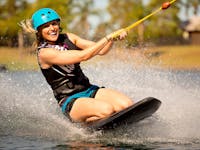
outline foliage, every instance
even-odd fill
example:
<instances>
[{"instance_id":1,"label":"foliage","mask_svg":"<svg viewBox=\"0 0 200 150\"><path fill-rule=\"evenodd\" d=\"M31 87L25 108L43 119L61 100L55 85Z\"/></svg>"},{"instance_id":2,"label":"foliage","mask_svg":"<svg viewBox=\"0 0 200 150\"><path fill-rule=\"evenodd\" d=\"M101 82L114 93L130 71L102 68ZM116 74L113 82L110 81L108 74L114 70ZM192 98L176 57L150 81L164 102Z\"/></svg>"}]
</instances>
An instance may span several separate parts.
<instances>
[{"instance_id":1,"label":"foliage","mask_svg":"<svg viewBox=\"0 0 200 150\"><path fill-rule=\"evenodd\" d=\"M108 5L108 10L111 16L111 21L110 19L109 24L112 24L113 28L113 30L116 29L122 28L127 26L131 24L144 17L148 13L148 9L145 9L143 4L142 1L134 0L119 1L117 0L110 0L109 7ZM137 32L133 31L135 32L131 32L131 33L128 40L129 40L129 43L136 41L137 37Z\"/></svg>"},{"instance_id":2,"label":"foliage","mask_svg":"<svg viewBox=\"0 0 200 150\"><path fill-rule=\"evenodd\" d=\"M179 37L181 32L179 28L180 20L178 17L178 12L179 10L177 6L173 4L170 8L166 10L162 10L161 12L153 16L147 20L143 23L139 25L136 29L132 31L129 37L129 45L139 44L143 44L145 42L143 41L158 42L160 43L160 41L164 36L165 38L170 37ZM108 10L111 16L111 19L109 23L118 28L126 27L127 26L137 21L146 16L160 7L161 7L163 0L160 1L156 0L151 0L147 3L142 3L142 1L134 0L121 1L115 0L110 0Z\"/></svg>"},{"instance_id":3,"label":"foliage","mask_svg":"<svg viewBox=\"0 0 200 150\"><path fill-rule=\"evenodd\" d=\"M13 0L7 0L3 3L0 3L0 8L1 12L0 17L0 24L1 28L0 32L1 38L2 39L0 44L2 44L2 42L6 42L8 46L9 45L16 45L14 44L17 38L18 29L16 29L16 25L20 20L21 15L22 17L21 11L22 13L23 9L27 9L27 3L25 1ZM9 40L12 39L12 41Z\"/></svg>"},{"instance_id":4,"label":"foliage","mask_svg":"<svg viewBox=\"0 0 200 150\"><path fill-rule=\"evenodd\" d=\"M94 2L94 0L86 0L82 1L78 0L73 0L72 3L71 13L74 19L69 24L71 28L70 27L70 32L73 32L80 35L82 37L87 38L88 34L89 36L90 28L90 24L88 19L90 15L98 15L98 11L97 10L93 10Z\"/></svg>"},{"instance_id":5,"label":"foliage","mask_svg":"<svg viewBox=\"0 0 200 150\"><path fill-rule=\"evenodd\" d=\"M70 29L70 32L74 32L79 35L83 37L87 37L92 34L90 34L90 28L91 24L88 20L89 17L93 15L97 16L100 18L103 13L99 10L94 8L94 4L96 0L83 0L85 1L77 0L42 0L0 0L0 28L1 26L0 35L0 45L13 46L18 46L18 42L19 32L21 32L20 27L17 25L21 20L31 18L31 15L38 9L44 7L49 7L54 9L58 12L61 17L62 21L62 27L66 30ZM177 0L168 10L164 10L147 20L142 24L136 28L129 34L128 41L128 45L140 44L148 41L160 43L160 39L173 39L179 37L181 33L179 26L181 21L178 15L181 8L185 8L187 15L188 13L188 9L192 7L194 11L193 14L198 14L198 10L200 5L199 0ZM104 35L113 31L117 29L125 27L135 22L149 14L157 8L159 8L165 0L155 0L143 1L147 3L145 3L141 0L107 0L108 4L107 10L107 14L110 16L110 20L106 22L101 22L97 28L96 33L92 36L97 37L101 33ZM170 40L166 40L165 42L169 43Z\"/></svg>"},{"instance_id":6,"label":"foliage","mask_svg":"<svg viewBox=\"0 0 200 150\"><path fill-rule=\"evenodd\" d=\"M178 11L179 11L178 7L174 3L169 9L163 10L159 13L152 17L148 23L146 25L146 37L148 37L148 35L152 35L149 37L151 37L153 41L156 39L157 39L155 42L160 43L168 43L173 42L169 40L173 40L177 37L181 35L180 24L180 20L178 17ZM147 7L153 10L153 9L158 8L163 4L161 3L166 1L165 0L159 1L159 4L157 0L151 0L150 3L147 4Z\"/></svg>"},{"instance_id":7,"label":"foliage","mask_svg":"<svg viewBox=\"0 0 200 150\"><path fill-rule=\"evenodd\" d=\"M43 1L37 0L35 2L31 3L25 0L5 0L5 2L0 3L0 8L1 12L0 17L0 25L2 30L0 30L0 34L1 38L0 44L3 45L13 46L17 46L18 42L18 32L20 32L20 28L18 25L19 22L24 19L30 19L33 13L38 9L44 7L49 7L55 9L60 15L64 23L65 22L69 21L72 19L70 13L69 14L69 9L71 1L69 0L64 0L66 1L60 0L53 1L51 0L47 0Z\"/></svg>"}]
</instances>

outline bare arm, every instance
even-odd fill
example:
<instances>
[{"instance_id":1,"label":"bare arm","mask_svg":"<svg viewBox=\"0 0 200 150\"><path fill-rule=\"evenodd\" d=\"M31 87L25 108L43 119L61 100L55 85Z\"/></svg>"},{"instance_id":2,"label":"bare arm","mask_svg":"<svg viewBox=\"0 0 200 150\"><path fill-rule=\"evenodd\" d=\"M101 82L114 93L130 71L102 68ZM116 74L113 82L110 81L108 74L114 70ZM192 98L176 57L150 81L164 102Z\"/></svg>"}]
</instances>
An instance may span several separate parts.
<instances>
[{"instance_id":1,"label":"bare arm","mask_svg":"<svg viewBox=\"0 0 200 150\"><path fill-rule=\"evenodd\" d=\"M106 36L109 40L110 39L108 43L109 44L106 44L104 48L97 54L101 55L104 55L108 53L113 44L113 40L121 40L125 39L125 38L127 35L128 34L127 31L123 30L125 29L119 29L121 30L117 30L117 31L110 34ZM121 34L118 34L118 37L117 35L115 39L113 39L113 34L117 34L115 33L118 32Z\"/></svg>"},{"instance_id":2,"label":"bare arm","mask_svg":"<svg viewBox=\"0 0 200 150\"><path fill-rule=\"evenodd\" d=\"M102 47L102 50L98 52L98 55L103 55L107 54L110 50L113 44L113 41L109 41L108 44L107 43L103 49Z\"/></svg>"},{"instance_id":3,"label":"bare arm","mask_svg":"<svg viewBox=\"0 0 200 150\"><path fill-rule=\"evenodd\" d=\"M54 64L61 65L71 64L78 63L82 61L85 61L91 58L99 53L105 46L109 41L105 38L103 38L97 42L91 45L93 45L81 51L77 50L59 51L53 48L44 48L40 50L39 56L39 60L41 64L42 68L47 68L52 65ZM79 46L78 43L77 46ZM80 48L82 48L81 46Z\"/></svg>"},{"instance_id":4,"label":"bare arm","mask_svg":"<svg viewBox=\"0 0 200 150\"><path fill-rule=\"evenodd\" d=\"M76 45L80 48L84 50L84 49L94 45L95 44L97 43L95 42L83 39L76 35L71 33L68 33L69 39ZM111 40L106 44L105 44L103 48L98 53L98 55L103 55L107 53L109 51L113 44L113 41Z\"/></svg>"},{"instance_id":5,"label":"bare arm","mask_svg":"<svg viewBox=\"0 0 200 150\"><path fill-rule=\"evenodd\" d=\"M67 33L67 34L69 38L75 45L84 50L85 49L94 45L96 42L91 41L81 38L78 36L72 33Z\"/></svg>"},{"instance_id":6,"label":"bare arm","mask_svg":"<svg viewBox=\"0 0 200 150\"><path fill-rule=\"evenodd\" d=\"M72 64L77 63L88 60L96 55L103 55L107 53L110 49L112 45L113 41L112 37L112 33L105 38L103 38L97 42L96 43L94 42L83 39L75 35L70 33L71 34L68 34L70 40L76 45L82 49L81 51L77 50L59 51L53 48L44 48L40 50L39 56L39 60L42 67L43 68L48 68L52 65L54 64L61 65ZM127 36L122 34L117 37L120 39L120 40L125 38L123 37Z\"/></svg>"}]
</instances>

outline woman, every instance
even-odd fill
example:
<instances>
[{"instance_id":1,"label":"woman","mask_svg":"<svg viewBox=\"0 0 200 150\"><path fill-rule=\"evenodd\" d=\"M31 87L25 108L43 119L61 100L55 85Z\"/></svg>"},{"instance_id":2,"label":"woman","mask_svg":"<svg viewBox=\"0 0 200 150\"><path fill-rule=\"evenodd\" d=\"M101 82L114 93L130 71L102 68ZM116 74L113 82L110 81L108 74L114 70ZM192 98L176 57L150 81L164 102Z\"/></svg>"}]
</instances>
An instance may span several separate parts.
<instances>
[{"instance_id":1,"label":"woman","mask_svg":"<svg viewBox=\"0 0 200 150\"><path fill-rule=\"evenodd\" d=\"M128 107L132 105L133 101L123 94L111 89L103 88L91 84L88 79L83 73L79 65L80 62L88 60L93 57L97 55L103 55L107 53L110 49L113 43L114 39L112 37L113 33L103 38L97 42L94 42L83 39L76 35L72 33L60 33L60 16L53 10L49 8L42 8L34 13L32 17L32 27L31 29L30 24L22 23L22 27L30 31L35 31L37 39L37 50L38 62L42 72L47 81L51 87L56 98L64 114L69 117L70 120L74 122L84 122L86 123L104 118L112 114ZM126 31L120 30L116 32L121 33L114 40L123 40L127 35Z\"/></svg>"}]
</instances>

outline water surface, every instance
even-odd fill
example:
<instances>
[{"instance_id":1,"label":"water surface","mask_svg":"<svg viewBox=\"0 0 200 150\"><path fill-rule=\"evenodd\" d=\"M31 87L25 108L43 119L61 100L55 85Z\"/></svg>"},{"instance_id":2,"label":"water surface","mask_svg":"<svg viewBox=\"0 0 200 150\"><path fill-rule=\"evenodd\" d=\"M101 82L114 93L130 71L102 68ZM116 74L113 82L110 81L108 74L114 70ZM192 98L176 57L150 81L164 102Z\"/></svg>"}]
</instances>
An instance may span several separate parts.
<instances>
[{"instance_id":1,"label":"water surface","mask_svg":"<svg viewBox=\"0 0 200 150\"><path fill-rule=\"evenodd\" d=\"M147 67L136 68L130 63L112 59L111 62L116 62L108 64L103 61L82 65L84 71L90 79L92 83L116 89L123 92L136 101L148 96L156 97L162 101L162 105L158 111L151 117L136 124L124 127L118 130L102 133L101 131L92 133L84 129L73 126L63 115L54 98L50 88L46 83L44 78L40 72L23 71L13 72L0 72L0 149L64 149L79 148L92 149L97 148L122 149L198 149L200 146L200 134L199 130L200 122L200 115L199 111L200 105L200 72L196 71L182 71L158 70Z\"/></svg>"}]
</instances>

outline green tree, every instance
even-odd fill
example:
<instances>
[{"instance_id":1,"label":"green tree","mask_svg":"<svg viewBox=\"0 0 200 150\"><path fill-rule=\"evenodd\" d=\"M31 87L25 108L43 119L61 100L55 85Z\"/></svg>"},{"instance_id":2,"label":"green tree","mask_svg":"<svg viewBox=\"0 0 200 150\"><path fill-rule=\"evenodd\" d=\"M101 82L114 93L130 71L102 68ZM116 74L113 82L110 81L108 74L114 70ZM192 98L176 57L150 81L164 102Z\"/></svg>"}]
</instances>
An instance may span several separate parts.
<instances>
[{"instance_id":1,"label":"green tree","mask_svg":"<svg viewBox=\"0 0 200 150\"><path fill-rule=\"evenodd\" d=\"M155 42L156 43L162 43L162 42L166 43L170 43L176 41L175 39L176 39L181 35L181 31L179 27L180 25L180 20L178 17L179 8L177 7L177 3L173 3L171 7L165 10L162 10L161 12L154 16L152 16L146 27L146 37L148 38L149 35L150 39L150 40ZM147 7L153 10L153 9L158 8L165 2L165 0L159 1L159 4L157 0L152 0L148 3Z\"/></svg>"},{"instance_id":2,"label":"green tree","mask_svg":"<svg viewBox=\"0 0 200 150\"><path fill-rule=\"evenodd\" d=\"M54 0L56 1L48 0L43 1L39 0L30 1L26 0L5 0L0 2L0 25L2 30L0 30L0 34L1 38L0 45L17 46L19 41L22 41L19 43L23 43L22 34L21 35L22 32L20 28L17 24L24 19L30 19L32 14L37 10L44 7L48 7L53 9L57 11L61 17L61 25L66 31L70 26L71 31L75 31L78 34L87 35L89 32L89 28L90 26L88 20L89 15L94 15L98 13L93 8L93 6L94 0L87 0L83 1L77 0ZM83 34L83 30L85 31ZM20 37L20 39L17 38ZM24 38L27 39L29 38Z\"/></svg>"},{"instance_id":3,"label":"green tree","mask_svg":"<svg viewBox=\"0 0 200 150\"><path fill-rule=\"evenodd\" d=\"M72 15L74 19L71 23L70 25L71 25L70 31L78 34L82 37L87 38L90 34L91 25L89 21L89 17L93 15L97 15L98 17L99 13L98 10L94 9L94 0L86 0L82 1L78 0L73 0L72 5L73 8L71 10Z\"/></svg>"},{"instance_id":4,"label":"green tree","mask_svg":"<svg viewBox=\"0 0 200 150\"><path fill-rule=\"evenodd\" d=\"M110 20L109 24L112 24L113 28L111 29L114 30L125 27L131 24L144 17L148 12L148 10L144 8L144 3L143 5L142 1L135 0L117 1L119 0L110 0L109 2L108 11L111 16L111 20ZM142 43L143 41L143 24L142 24L136 28L138 30L135 30L129 34L129 39L128 37L129 45L132 45L134 41L134 43ZM138 34L139 36L139 38L138 38Z\"/></svg>"},{"instance_id":5,"label":"green tree","mask_svg":"<svg viewBox=\"0 0 200 150\"><path fill-rule=\"evenodd\" d=\"M17 41L18 29L20 29L15 26L17 26L17 22L21 21L20 20L22 8L26 8L27 7L27 3L26 2L22 0L23 1L17 0L5 0L5 2L1 3L0 4L0 11L1 9L0 18L0 24L1 28L0 33L1 39L0 44L2 45L15 46L17 45Z\"/></svg>"},{"instance_id":6,"label":"green tree","mask_svg":"<svg viewBox=\"0 0 200 150\"><path fill-rule=\"evenodd\" d=\"M179 8L174 3L169 9L161 11L161 12L153 16L135 28L129 35L128 42L130 46L132 45L139 44L143 44L144 41L147 42L147 41L156 43L160 43L161 39L164 39L167 44L171 41L167 39L170 39L180 37L181 31L179 28L180 23L180 19L178 17ZM108 11L111 16L111 20L110 20L109 24L112 24L114 28L111 29L113 29L125 27L137 21L146 16L160 7L161 7L162 3L166 1L162 0L161 1L155 0L151 0L147 2L149 3L143 3L142 1L134 0L121 1L115 0L110 0L109 3Z\"/></svg>"}]
</instances>

